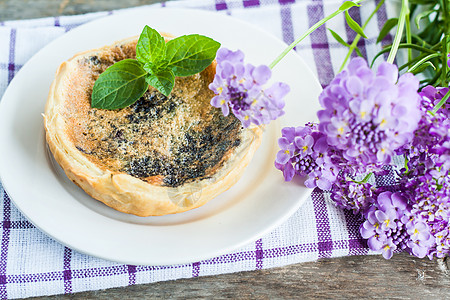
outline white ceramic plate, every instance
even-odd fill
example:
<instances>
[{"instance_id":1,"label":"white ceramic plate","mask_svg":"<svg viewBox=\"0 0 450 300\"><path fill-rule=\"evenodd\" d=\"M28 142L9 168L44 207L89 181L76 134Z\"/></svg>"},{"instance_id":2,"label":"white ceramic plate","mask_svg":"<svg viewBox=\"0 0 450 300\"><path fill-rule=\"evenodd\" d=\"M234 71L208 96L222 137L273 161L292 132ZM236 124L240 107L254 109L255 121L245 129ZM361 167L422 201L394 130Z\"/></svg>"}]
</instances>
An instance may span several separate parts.
<instances>
[{"instance_id":1,"label":"white ceramic plate","mask_svg":"<svg viewBox=\"0 0 450 300\"><path fill-rule=\"evenodd\" d=\"M113 261L132 264L159 265L189 263L221 255L253 241L274 229L295 212L309 195L310 190L297 183L284 183L282 174L272 166L278 145L276 141L282 126L297 126L313 120L318 107L317 97L322 89L313 74L300 57L291 52L275 69L272 81L283 81L290 85L291 91L287 98L286 116L266 130L262 145L240 181L229 190L202 207L182 214L143 218L117 212L90 197L68 180L47 150L44 133L42 116L49 88L58 65L78 52L106 45L126 37L138 35L145 25L177 35L195 33L207 35L222 43L224 47L243 50L246 55L246 61L255 64L269 64L286 46L283 42L253 26L228 16L210 12L180 9L158 9L150 8L110 16L81 26L73 30L51 43L35 55L17 74L6 91L0 105L0 172L2 183L16 205L33 224L58 241L80 252Z\"/></svg>"}]
</instances>

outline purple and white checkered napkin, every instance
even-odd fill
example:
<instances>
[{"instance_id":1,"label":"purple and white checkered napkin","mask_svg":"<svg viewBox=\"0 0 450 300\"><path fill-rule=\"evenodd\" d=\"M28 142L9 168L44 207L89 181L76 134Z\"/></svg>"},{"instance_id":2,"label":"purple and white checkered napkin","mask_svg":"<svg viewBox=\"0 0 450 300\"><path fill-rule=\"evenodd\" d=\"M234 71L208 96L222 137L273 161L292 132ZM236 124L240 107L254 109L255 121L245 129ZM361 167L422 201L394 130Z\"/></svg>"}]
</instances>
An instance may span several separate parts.
<instances>
[{"instance_id":1,"label":"purple and white checkered napkin","mask_svg":"<svg viewBox=\"0 0 450 300\"><path fill-rule=\"evenodd\" d=\"M326 193L315 191L302 207L283 225L257 241L226 255L203 261L183 265L165 266L136 266L119 264L84 255L63 246L34 227L14 206L0 184L0 298L14 298L78 292L182 278L260 269L316 260L320 258L371 254L359 233L359 221L350 213L337 209L328 198ZM229 14L254 24L290 43L312 25L338 8L343 1L299 0L193 0L167 2L161 6L207 9ZM102 12L84 15L21 21L9 21L0 23L0 98L13 77L32 55L49 42L80 24L112 14L117 12ZM347 52L346 48L335 41L325 27L321 27L295 48L316 74L324 87L331 81ZM380 50L381 45L375 45L377 33L390 14L395 12L395 3L389 3L387 9L384 5L366 28L368 39L360 41L358 45L362 53L370 58ZM356 35L346 24L343 16L339 16L326 24L350 42ZM365 1L362 9L351 9L351 15L357 22L364 22L379 1ZM377 179L378 185L389 185L394 179L388 175Z\"/></svg>"}]
</instances>

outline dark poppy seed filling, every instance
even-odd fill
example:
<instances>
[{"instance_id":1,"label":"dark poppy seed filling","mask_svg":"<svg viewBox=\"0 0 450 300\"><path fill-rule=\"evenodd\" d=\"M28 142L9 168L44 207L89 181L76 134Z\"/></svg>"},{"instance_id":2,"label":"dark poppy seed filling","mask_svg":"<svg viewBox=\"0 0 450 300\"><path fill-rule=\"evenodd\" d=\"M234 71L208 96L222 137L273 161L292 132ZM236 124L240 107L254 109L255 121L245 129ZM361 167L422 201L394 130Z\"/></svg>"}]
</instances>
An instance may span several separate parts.
<instances>
[{"instance_id":1,"label":"dark poppy seed filling","mask_svg":"<svg viewBox=\"0 0 450 300\"><path fill-rule=\"evenodd\" d=\"M177 78L173 92L167 97L151 88L135 103L129 107L115 111L103 110L87 107L79 120L75 122L72 136L77 149L92 161L110 171L125 173L150 183L166 186L176 187L190 181L210 178L233 150L241 144L240 136L242 128L239 120L232 115L224 117L220 109L212 107L209 103L213 95L208 88L209 80L207 74L202 73L193 76ZM79 63L92 72L92 83L105 68L117 60L117 56L107 57L93 56ZM88 99L91 91L86 91ZM118 49L119 52L127 49Z\"/></svg>"},{"instance_id":2,"label":"dark poppy seed filling","mask_svg":"<svg viewBox=\"0 0 450 300\"><path fill-rule=\"evenodd\" d=\"M196 131L191 129L184 133L184 137L181 143L174 145L171 151L174 158L168 161L161 153L153 152L148 156L133 158L125 167L122 171L134 176L142 179L150 176L163 175L163 179L164 185L174 187L179 186L190 180L200 178L205 179L209 169L221 166L221 161L226 153L231 149L240 145L240 140L232 137L239 133L240 127L239 121L235 119L230 121L223 116L217 121L228 124L220 130L213 131L213 126L208 126L202 131Z\"/></svg>"}]
</instances>

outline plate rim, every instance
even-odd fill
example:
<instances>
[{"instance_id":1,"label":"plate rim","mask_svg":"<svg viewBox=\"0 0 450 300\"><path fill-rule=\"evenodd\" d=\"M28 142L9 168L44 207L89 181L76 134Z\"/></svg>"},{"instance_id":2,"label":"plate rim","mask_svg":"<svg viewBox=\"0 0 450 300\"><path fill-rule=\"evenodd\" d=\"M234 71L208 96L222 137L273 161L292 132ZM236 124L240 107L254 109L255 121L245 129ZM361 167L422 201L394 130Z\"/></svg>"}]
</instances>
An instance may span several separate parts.
<instances>
[{"instance_id":1,"label":"plate rim","mask_svg":"<svg viewBox=\"0 0 450 300\"><path fill-rule=\"evenodd\" d=\"M2 159L0 156L0 178L4 190L10 197L15 206L34 226L58 242L82 253L103 259L120 263L140 265L167 265L191 263L200 260L208 259L229 253L230 252L250 243L250 241L254 241L272 231L286 221L303 204L310 193L303 195L303 199L299 199L296 206L292 207L290 211L284 214L283 217L279 218L268 226L249 237L242 239L240 243L235 243L227 247L223 247L205 257L205 255L199 255L195 257L176 259L163 260L153 263L138 261L131 259L119 259L105 255L100 255L97 253L92 253L57 237L56 237L38 224L22 209L21 204L17 205L15 198L9 189L9 179L5 180L5 176L6 170L2 173ZM27 70L27 65L34 63L35 57L39 57L40 53L47 51L56 45L61 38L74 32L83 31L85 27L98 23L104 22L109 19L123 18L127 15L133 14L133 10L128 10L87 22L62 35L49 43L32 56L15 76L5 91L0 102L0 115L4 109L9 90L10 86L16 86L12 83L19 80L22 71ZM233 22L237 22L258 31L263 34L271 36L286 46L288 46L275 36L251 24L237 18L209 11L189 8L172 8L168 7L164 8L148 7L142 10L159 10L165 13L172 11L195 13L218 16L219 15ZM311 74L317 86L315 86L321 90L320 84L312 71L299 55L291 51L296 57L296 59L300 60L306 68L307 73ZM0 134L3 132L0 127Z\"/></svg>"}]
</instances>

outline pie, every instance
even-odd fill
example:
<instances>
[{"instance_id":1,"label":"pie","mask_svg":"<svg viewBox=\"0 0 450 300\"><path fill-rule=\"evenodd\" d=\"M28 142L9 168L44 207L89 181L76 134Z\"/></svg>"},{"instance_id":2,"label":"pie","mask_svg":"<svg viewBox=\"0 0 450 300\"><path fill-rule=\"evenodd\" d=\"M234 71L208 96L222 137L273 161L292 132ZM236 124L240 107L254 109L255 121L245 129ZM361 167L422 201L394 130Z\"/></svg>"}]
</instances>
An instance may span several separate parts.
<instances>
[{"instance_id":1,"label":"pie","mask_svg":"<svg viewBox=\"0 0 450 300\"><path fill-rule=\"evenodd\" d=\"M214 94L208 87L215 75L215 62L200 73L187 77L177 77L172 93L167 97L150 86L144 95L135 103L123 109L107 110L92 108L90 103L93 86L99 75L115 62L128 58L135 58L137 37L116 42L112 45L80 53L60 65L50 89L44 115L47 143L54 157L70 179L92 197L119 211L140 216L154 216L178 213L197 208L228 189L238 181L261 143L262 127L255 126L244 129L238 119L231 114L225 118L220 109L210 106L210 101Z\"/></svg>"}]
</instances>

